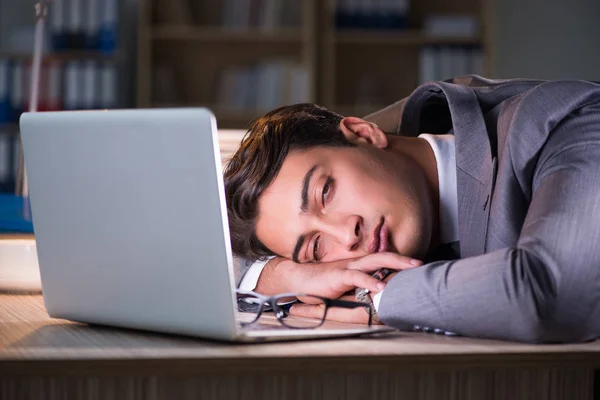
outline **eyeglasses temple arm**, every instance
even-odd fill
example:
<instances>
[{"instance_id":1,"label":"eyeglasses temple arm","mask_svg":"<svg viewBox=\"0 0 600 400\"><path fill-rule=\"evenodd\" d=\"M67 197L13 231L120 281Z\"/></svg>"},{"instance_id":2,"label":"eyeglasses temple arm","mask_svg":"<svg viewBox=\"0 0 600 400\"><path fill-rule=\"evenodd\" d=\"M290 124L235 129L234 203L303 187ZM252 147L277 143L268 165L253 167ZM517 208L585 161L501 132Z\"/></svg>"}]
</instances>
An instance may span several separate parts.
<instances>
[{"instance_id":1,"label":"eyeglasses temple arm","mask_svg":"<svg viewBox=\"0 0 600 400\"><path fill-rule=\"evenodd\" d=\"M367 303L366 303L351 301L332 299L327 299L329 304L328 303L329 306L345 308L351 309L361 307L370 307L371 305Z\"/></svg>"},{"instance_id":2,"label":"eyeglasses temple arm","mask_svg":"<svg viewBox=\"0 0 600 400\"><path fill-rule=\"evenodd\" d=\"M368 307L369 309L368 316L369 314L368 326L372 326L372 310L371 312L372 305L368 303L357 302L351 301L332 299L327 299L328 305L330 307L337 307L351 309L362 307Z\"/></svg>"}]
</instances>

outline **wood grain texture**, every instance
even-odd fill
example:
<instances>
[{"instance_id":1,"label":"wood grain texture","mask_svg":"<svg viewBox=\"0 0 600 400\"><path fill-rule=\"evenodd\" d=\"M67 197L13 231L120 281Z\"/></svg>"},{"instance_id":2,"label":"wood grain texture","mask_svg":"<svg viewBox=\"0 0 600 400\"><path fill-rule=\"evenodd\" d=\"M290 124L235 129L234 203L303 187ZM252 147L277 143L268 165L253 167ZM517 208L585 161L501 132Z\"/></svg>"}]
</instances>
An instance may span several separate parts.
<instances>
[{"instance_id":1,"label":"wood grain texture","mask_svg":"<svg viewBox=\"0 0 600 400\"><path fill-rule=\"evenodd\" d=\"M137 399L236 398L279 399L314 398L365 399L369 398L444 399L504 399L527 398L552 399L592 399L594 369L600 365L600 342L568 345L532 345L415 333L397 332L376 337L249 345L221 343L192 338L80 324L48 317L43 304L42 296L0 295L0 399Z\"/></svg>"},{"instance_id":2,"label":"wood grain texture","mask_svg":"<svg viewBox=\"0 0 600 400\"><path fill-rule=\"evenodd\" d=\"M346 399L351 400L374 399L472 400L491 399L538 399L549 400L570 399L585 400L590 399L588 374L579 370L564 371L549 369L530 369L515 372L511 370L491 370L417 373L402 371L367 372L350 374L331 370L326 374L307 372L300 374L279 371L224 374L186 375L177 376L151 375L124 377L94 377L90 378L35 376L0 377L0 398L5 399L25 398L30 399L93 399L97 400L132 399L257 399L263 400L300 399Z\"/></svg>"}]
</instances>

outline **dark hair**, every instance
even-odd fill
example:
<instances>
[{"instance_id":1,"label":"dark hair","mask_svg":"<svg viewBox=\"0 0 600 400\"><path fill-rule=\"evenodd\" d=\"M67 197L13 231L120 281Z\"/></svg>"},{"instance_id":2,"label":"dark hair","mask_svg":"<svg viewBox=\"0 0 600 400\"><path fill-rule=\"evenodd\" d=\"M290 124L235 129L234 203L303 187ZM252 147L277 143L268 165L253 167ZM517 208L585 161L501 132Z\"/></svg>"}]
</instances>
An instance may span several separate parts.
<instances>
[{"instance_id":1,"label":"dark hair","mask_svg":"<svg viewBox=\"0 0 600 400\"><path fill-rule=\"evenodd\" d=\"M255 227L258 214L258 201L263 192L276 177L286 157L291 151L311 148L317 146L342 147L351 147L355 145L347 141L340 128L341 115L315 104L304 103L282 107L274 110L254 122L244 137L239 148L227 164L224 171L225 189L232 248L234 254L252 262L274 254L256 236Z\"/></svg>"}]
</instances>

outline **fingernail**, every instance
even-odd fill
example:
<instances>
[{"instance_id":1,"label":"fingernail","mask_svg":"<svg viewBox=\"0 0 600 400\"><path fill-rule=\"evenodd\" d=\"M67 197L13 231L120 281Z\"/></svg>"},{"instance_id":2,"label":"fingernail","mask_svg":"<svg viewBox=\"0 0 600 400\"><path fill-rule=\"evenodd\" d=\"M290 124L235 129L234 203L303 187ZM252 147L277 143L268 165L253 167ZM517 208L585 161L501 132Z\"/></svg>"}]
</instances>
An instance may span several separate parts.
<instances>
[{"instance_id":1,"label":"fingernail","mask_svg":"<svg viewBox=\"0 0 600 400\"><path fill-rule=\"evenodd\" d=\"M377 288L380 290L381 290L385 289L386 285L384 282L381 282L377 284Z\"/></svg>"},{"instance_id":2,"label":"fingernail","mask_svg":"<svg viewBox=\"0 0 600 400\"><path fill-rule=\"evenodd\" d=\"M410 262L411 265L416 266L422 266L423 264L423 262L419 260L413 259L411 259Z\"/></svg>"}]
</instances>

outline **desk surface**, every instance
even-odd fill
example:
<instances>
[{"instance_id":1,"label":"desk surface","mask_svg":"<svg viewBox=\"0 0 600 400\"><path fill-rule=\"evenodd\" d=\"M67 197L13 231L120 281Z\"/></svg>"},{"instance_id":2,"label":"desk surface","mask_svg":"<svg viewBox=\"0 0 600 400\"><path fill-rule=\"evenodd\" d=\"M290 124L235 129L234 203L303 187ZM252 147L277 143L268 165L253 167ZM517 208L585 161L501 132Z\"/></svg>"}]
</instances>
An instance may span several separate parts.
<instances>
[{"instance_id":1,"label":"desk surface","mask_svg":"<svg viewBox=\"0 0 600 400\"><path fill-rule=\"evenodd\" d=\"M395 364L410 363L411 368L419 364L436 366L477 365L534 365L553 363L593 367L600 367L600 341L581 344L555 345L534 345L407 332L394 332L375 337L344 339L333 339L263 344L230 344L191 338L88 325L50 318L45 310L41 296L16 295L1 294L0 299L0 372L3 365L23 362L29 364L33 361L54 365L58 362L104 361L114 365L120 362L141 364L159 360L170 360L173 368L184 362L187 366L191 361L198 367L217 368L221 365L248 364L254 368L258 364L284 363L293 368L315 363L343 366L349 366L349 359L361 358L361 364L393 362Z\"/></svg>"}]
</instances>

